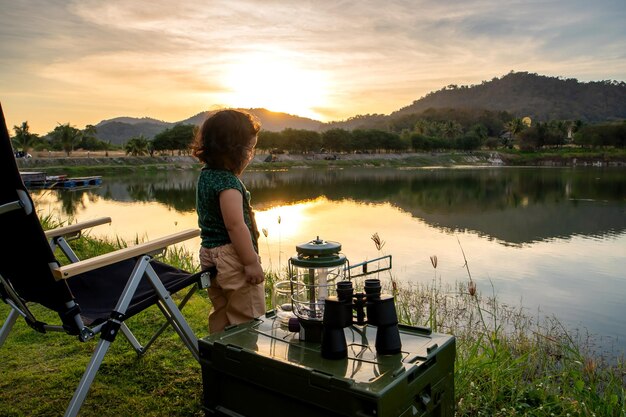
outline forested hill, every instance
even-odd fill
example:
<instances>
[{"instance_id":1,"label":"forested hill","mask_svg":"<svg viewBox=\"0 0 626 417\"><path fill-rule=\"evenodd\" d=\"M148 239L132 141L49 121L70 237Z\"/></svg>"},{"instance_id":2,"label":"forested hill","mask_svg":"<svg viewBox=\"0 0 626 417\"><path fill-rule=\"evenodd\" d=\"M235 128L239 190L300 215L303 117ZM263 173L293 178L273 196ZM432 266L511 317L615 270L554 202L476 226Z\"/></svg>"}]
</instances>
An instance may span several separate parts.
<instances>
[{"instance_id":1,"label":"forested hill","mask_svg":"<svg viewBox=\"0 0 626 417\"><path fill-rule=\"evenodd\" d=\"M486 81L479 85L465 86L450 85L434 92L391 114L391 117L421 112L430 108L447 108L486 109L496 111L506 111L517 117L528 116L537 121L557 120L580 120L588 122L606 121L626 118L626 83L614 81L579 82L575 79L566 79L546 76L525 72L512 72L502 77Z\"/></svg>"},{"instance_id":2,"label":"forested hill","mask_svg":"<svg viewBox=\"0 0 626 417\"><path fill-rule=\"evenodd\" d=\"M430 93L410 105L388 115L380 114L357 115L346 120L326 123L285 113L273 112L261 108L245 109L259 118L265 131L281 131L287 128L320 131L336 128L351 129L393 129L398 130L415 125L415 119L425 112L453 113L453 118L482 114L487 109L498 118L524 117L529 116L534 121L563 120L580 120L586 122L600 122L626 118L626 83L614 81L598 81L583 83L576 80L544 76L526 72L512 72L502 77L484 81L480 85L464 86L451 85ZM205 111L178 122L165 122L153 119L123 117L102 121L97 126L99 139L115 144L125 144L130 138L142 135L151 139L158 133L179 123L199 125L212 111Z\"/></svg>"},{"instance_id":3,"label":"forested hill","mask_svg":"<svg viewBox=\"0 0 626 417\"><path fill-rule=\"evenodd\" d=\"M120 117L113 119L103 121L96 125L99 139L114 144L125 144L130 138L142 135L150 139L167 128L171 128L177 124L185 124L200 125L213 111L204 111L184 120L176 122L166 122L146 117L142 118ZM314 130L319 130L323 124L322 122L285 113L275 112L260 108L244 109L254 115L259 119L264 130L275 131L280 131L286 128Z\"/></svg>"}]
</instances>

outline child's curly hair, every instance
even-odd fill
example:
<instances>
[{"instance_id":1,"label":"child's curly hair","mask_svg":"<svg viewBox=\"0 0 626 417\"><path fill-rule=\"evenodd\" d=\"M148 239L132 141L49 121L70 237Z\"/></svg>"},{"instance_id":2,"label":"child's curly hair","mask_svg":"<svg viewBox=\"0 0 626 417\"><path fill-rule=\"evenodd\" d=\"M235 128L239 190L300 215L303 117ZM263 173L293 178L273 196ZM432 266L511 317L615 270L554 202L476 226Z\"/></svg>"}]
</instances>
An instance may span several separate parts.
<instances>
[{"instance_id":1,"label":"child's curly hair","mask_svg":"<svg viewBox=\"0 0 626 417\"><path fill-rule=\"evenodd\" d=\"M252 150L249 145L252 138L256 136L260 129L260 124L256 118L250 114L239 110L221 110L206 119L198 131L192 144L192 154L210 168L228 170L238 175L242 172L249 160Z\"/></svg>"}]
</instances>

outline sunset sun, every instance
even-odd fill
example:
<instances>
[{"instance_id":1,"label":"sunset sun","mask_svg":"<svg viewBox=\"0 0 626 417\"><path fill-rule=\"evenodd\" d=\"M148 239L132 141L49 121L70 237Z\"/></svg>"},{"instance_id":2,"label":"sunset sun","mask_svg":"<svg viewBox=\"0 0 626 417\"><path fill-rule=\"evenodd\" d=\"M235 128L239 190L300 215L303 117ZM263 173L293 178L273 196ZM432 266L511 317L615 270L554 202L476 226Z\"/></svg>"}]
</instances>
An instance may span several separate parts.
<instances>
[{"instance_id":1,"label":"sunset sun","mask_svg":"<svg viewBox=\"0 0 626 417\"><path fill-rule=\"evenodd\" d=\"M250 108L262 107L274 111L278 111L318 119L323 117L314 109L326 106L328 82L324 73L311 69L307 69L292 60L258 53L246 55L235 61L226 72L223 81L227 90L224 94L224 102L230 106Z\"/></svg>"}]
</instances>

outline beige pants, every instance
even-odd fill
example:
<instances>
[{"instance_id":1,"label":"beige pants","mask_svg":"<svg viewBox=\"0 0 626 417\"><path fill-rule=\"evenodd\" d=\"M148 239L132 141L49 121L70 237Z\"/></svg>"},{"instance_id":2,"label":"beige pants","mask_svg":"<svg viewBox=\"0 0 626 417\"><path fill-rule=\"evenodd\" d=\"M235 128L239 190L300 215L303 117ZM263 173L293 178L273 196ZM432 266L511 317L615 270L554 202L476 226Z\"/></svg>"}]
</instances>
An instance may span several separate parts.
<instances>
[{"instance_id":1,"label":"beige pants","mask_svg":"<svg viewBox=\"0 0 626 417\"><path fill-rule=\"evenodd\" d=\"M244 272L244 267L231 243L213 248L200 248L200 260L202 269L215 266L218 272L216 278L211 280L211 285L208 289L208 294L213 306L213 310L209 316L209 330L211 334L222 331L226 326L247 322L265 313L265 296L263 283L252 285L247 282Z\"/></svg>"}]
</instances>

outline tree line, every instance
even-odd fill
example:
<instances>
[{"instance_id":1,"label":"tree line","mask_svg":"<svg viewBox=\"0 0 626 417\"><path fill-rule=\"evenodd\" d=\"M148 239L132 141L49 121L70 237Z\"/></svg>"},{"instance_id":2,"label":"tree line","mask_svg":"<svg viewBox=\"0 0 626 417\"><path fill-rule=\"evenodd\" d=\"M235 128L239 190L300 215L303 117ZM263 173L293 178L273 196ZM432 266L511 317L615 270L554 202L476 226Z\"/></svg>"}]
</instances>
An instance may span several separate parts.
<instances>
[{"instance_id":1,"label":"tree line","mask_svg":"<svg viewBox=\"0 0 626 417\"><path fill-rule=\"evenodd\" d=\"M27 120L20 125L13 127L14 134L11 138L13 148L27 155L31 149L42 151L64 151L68 157L74 150L95 151L109 151L123 149L128 154L135 156L174 153L189 153L189 148L196 131L197 127L193 125L180 124L156 134L153 139L149 139L142 135L132 138L122 147L98 139L96 126L88 125L82 130L75 127L68 123L59 125L46 135L41 136L31 132Z\"/></svg>"},{"instance_id":2,"label":"tree line","mask_svg":"<svg viewBox=\"0 0 626 417\"><path fill-rule=\"evenodd\" d=\"M257 148L260 152L302 154L323 152L328 153L390 153L449 150L469 151L484 148L492 149L517 147L522 150L533 151L566 145L576 145L584 147L611 147L624 148L626 144L626 121L587 125L580 121L558 120L534 123L528 118L513 118L506 112L479 112L447 109L426 111L417 115L408 115L394 121L394 124L368 129L348 129L333 127L321 132L310 130L289 128L276 132L262 130L259 134ZM14 149L27 153L32 149L41 150L63 150L68 156L76 149L97 151L119 149L119 147L97 139L97 127L89 125L81 131L68 123L60 125L43 137L31 133L27 121L13 127L15 134L12 138ZM145 155L190 154L190 145L199 127L189 124L179 124L156 134L152 140L141 135L130 139L123 147L127 155L137 156Z\"/></svg>"}]
</instances>

